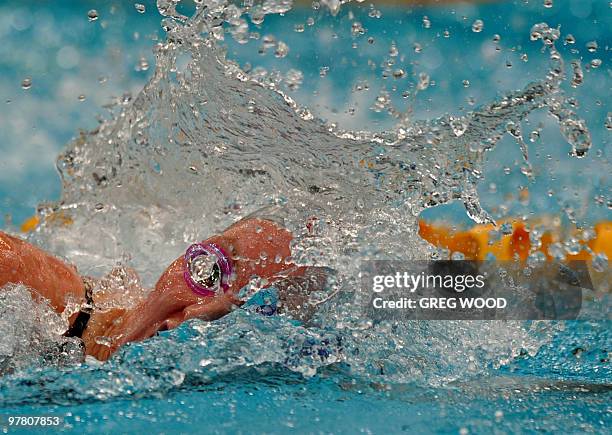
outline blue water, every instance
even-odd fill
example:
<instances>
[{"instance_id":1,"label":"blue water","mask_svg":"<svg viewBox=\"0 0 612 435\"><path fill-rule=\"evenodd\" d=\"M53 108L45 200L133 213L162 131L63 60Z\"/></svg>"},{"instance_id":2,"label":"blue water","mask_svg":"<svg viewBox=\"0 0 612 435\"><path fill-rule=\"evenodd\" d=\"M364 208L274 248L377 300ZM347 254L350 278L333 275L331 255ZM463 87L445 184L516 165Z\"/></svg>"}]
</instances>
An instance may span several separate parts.
<instances>
[{"instance_id":1,"label":"blue water","mask_svg":"<svg viewBox=\"0 0 612 435\"><path fill-rule=\"evenodd\" d=\"M250 317L241 312L230 315L211 331L196 320L142 343L126 347L108 364L26 370L0 379L0 414L55 414L66 419L60 429L75 433L145 432L166 433L415 433L512 433L516 432L609 433L612 421L610 353L612 349L609 320L568 322L535 356L523 355L500 367L488 367L442 386L420 378L390 383L384 373L355 374L349 362L318 364L315 376L304 376L295 368L306 364L322 348L331 354L339 350L330 344L293 342L302 336L284 319ZM55 156L78 129L93 129L111 97L138 91L153 71L152 39L163 37L154 5L146 1L147 13L139 14L128 1L114 6L102 1L43 3L5 0L0 6L0 132L0 228L25 220L39 202L57 199L62 189L54 168ZM424 47L421 64L437 83L417 99L413 109L417 119L472 109L465 100L472 95L476 105L491 101L495 96L541 77L547 62L528 36L532 24L545 21L575 35L576 46L560 46L563 55L583 58L583 65L598 57L604 65L585 73L585 84L574 92L592 133L594 145L590 156L579 161L567 159L567 148L551 121L538 114L530 119L532 127L543 121L543 139L533 145L532 162L537 173L548 174L552 167L568 185L563 202L578 203L579 217L585 223L611 217L609 208L581 199L610 193L609 175L601 172L598 161L610 156L610 134L604 125L609 108L610 72L609 68L612 18L607 0L556 0L552 9L543 8L541 0L524 5L523 0L476 6L383 9L384 20L367 20L367 8L357 12L377 41L364 56L387 49L392 39L402 48L418 41ZM295 97L330 116L343 112L350 93L347 83L368 75L352 66L353 52L338 54L319 29L306 29L310 36L292 32L294 23L304 22L311 12L299 9L282 17L266 17L265 32L281 35L293 50L278 68L292 66L304 71L305 83ZM485 207L492 209L528 182L520 172L521 160L514 142L506 137L490 156L485 181L480 189ZM560 210L561 205L545 193L560 182L545 175L529 186L534 199L527 204L510 201L513 213L540 213ZM229 43L230 56L242 61L275 63L273 56L260 60L251 45L244 47ZM427 211L426 217L445 217L459 222L466 218L461 206L452 205ZM282 344L269 339L280 330L292 350L258 362L257 355ZM341 25L329 18L327 28L346 38L346 21ZM469 28L476 17L485 20L484 31L475 35ZM224 347L223 327L236 332L230 348ZM146 72L134 70L142 55L152 64ZM238 334L247 330L259 331L259 344ZM200 364L221 354L233 364ZM388 124L382 116L371 114L372 126L383 128ZM88 23L87 10L96 8L101 19ZM333 65L324 81L318 79L320 66ZM495 54L493 34L501 34L501 53ZM32 77L33 87L24 91L19 85L26 76ZM590 54L584 44L597 39L599 50ZM431 18L432 30L422 29L423 14ZM348 345L344 352L368 352ZM434 373L436 355L429 355ZM468 53L493 53L469 58ZM521 53L529 55L527 64L520 59ZM450 39L438 36L449 29ZM336 332L322 331L334 340Z\"/></svg>"},{"instance_id":2,"label":"blue water","mask_svg":"<svg viewBox=\"0 0 612 435\"><path fill-rule=\"evenodd\" d=\"M168 365L167 358L175 358L177 367L184 369L188 357L198 358L206 352L189 344L195 336L189 323L121 353L118 360L102 367L89 366L20 374L0 381L0 392L6 402L1 414L47 414L65 416L63 429L76 433L119 432L152 430L157 433L197 432L212 433L331 433L431 432L456 433L467 428L470 433L559 432L567 433L606 432L612 422L610 406L612 372L609 365L611 337L610 322L592 323L582 321L568 323L566 332L560 334L534 357L521 357L499 370L437 388L425 386L417 380L399 385L385 384L384 376L355 377L347 364L325 367L315 377L306 378L291 372L281 364L266 364L239 368L220 373L209 373L203 368L191 371L179 382L172 376L173 364ZM171 339L168 350L160 351L154 342ZM156 349L156 354L143 359L147 348ZM130 358L130 368L120 363Z\"/></svg>"}]
</instances>

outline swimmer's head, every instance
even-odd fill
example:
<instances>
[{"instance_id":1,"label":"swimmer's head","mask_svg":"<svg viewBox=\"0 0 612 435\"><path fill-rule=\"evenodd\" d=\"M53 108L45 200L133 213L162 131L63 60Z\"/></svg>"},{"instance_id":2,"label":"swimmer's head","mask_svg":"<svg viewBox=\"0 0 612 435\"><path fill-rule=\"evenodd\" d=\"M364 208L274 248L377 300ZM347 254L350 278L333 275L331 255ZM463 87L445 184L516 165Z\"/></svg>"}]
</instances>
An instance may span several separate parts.
<instances>
[{"instance_id":1,"label":"swimmer's head","mask_svg":"<svg viewBox=\"0 0 612 435\"><path fill-rule=\"evenodd\" d=\"M185 254L184 278L186 283L193 292L202 296L213 296L221 291L228 291L233 271L232 262L221 248L213 243L197 243L190 246L187 250Z\"/></svg>"}]
</instances>

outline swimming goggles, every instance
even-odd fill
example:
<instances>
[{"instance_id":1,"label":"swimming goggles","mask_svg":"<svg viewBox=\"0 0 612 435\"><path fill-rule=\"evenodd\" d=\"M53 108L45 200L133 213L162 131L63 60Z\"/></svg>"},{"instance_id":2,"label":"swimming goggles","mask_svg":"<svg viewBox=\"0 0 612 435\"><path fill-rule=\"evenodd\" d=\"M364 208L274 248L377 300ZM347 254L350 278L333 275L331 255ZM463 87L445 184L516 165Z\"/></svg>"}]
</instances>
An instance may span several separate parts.
<instances>
[{"instance_id":1,"label":"swimming goggles","mask_svg":"<svg viewBox=\"0 0 612 435\"><path fill-rule=\"evenodd\" d=\"M213 296L218 293L220 289L227 291L229 287L229 282L233 271L233 267L231 261L222 249L218 246L212 243L203 244L197 243L191 245L187 250L184 257L185 261L184 274L185 281L194 293L204 296Z\"/></svg>"}]
</instances>

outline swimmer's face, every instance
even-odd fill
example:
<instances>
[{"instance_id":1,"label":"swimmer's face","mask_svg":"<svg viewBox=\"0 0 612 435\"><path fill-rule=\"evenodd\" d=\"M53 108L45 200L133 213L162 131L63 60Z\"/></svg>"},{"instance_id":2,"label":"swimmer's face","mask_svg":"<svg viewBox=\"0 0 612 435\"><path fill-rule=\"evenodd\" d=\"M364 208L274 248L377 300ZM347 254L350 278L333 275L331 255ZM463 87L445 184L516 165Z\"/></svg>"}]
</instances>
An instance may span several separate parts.
<instances>
[{"instance_id":1,"label":"swimmer's face","mask_svg":"<svg viewBox=\"0 0 612 435\"><path fill-rule=\"evenodd\" d=\"M223 234L206 239L202 244L214 244L221 248L227 255L232 263L233 272L231 277L223 277L213 257L197 258L189 265L183 257L176 259L160 278L148 301L147 310L153 310L156 314L157 330L170 329L191 318L200 318L206 320L214 320L230 312L241 304L236 295L255 276L271 281L296 268L290 261L290 244L292 237L290 232L269 221L250 219L241 221L230 227ZM203 296L194 292L185 281L184 274L186 268L191 272L191 276L199 280L207 287L216 288L219 281L227 278L228 285L225 291L218 289L216 296Z\"/></svg>"},{"instance_id":2,"label":"swimmer's face","mask_svg":"<svg viewBox=\"0 0 612 435\"><path fill-rule=\"evenodd\" d=\"M187 266L184 256L179 257L166 269L145 301L125 316L108 331L107 335L118 337L111 349L106 348L97 355L101 359L105 359L120 346L128 342L141 340L152 336L158 331L175 328L183 322L193 318L200 318L206 320L215 320L227 314L242 304L236 295L255 276L266 280L270 283L298 269L291 262L290 251L291 233L271 222L257 219L249 219L238 222L220 235L212 237L202 242L219 246L228 256L232 263L233 273L225 291L220 291L214 296L205 296L195 293L185 281L184 274L186 267L194 267L194 273L199 274L204 281L215 280L214 266L210 261Z\"/></svg>"},{"instance_id":3,"label":"swimmer's face","mask_svg":"<svg viewBox=\"0 0 612 435\"><path fill-rule=\"evenodd\" d=\"M120 345L130 341L140 340L154 335L157 331L171 329L192 318L199 318L205 320L215 320L227 314L242 304L236 295L254 276L272 282L295 268L290 259L290 244L292 237L291 233L271 222L257 219L248 219L237 223L220 235L212 237L202 242L204 244L214 244L223 250L232 263L233 272L224 291L220 289L214 296L205 296L194 292L187 283L184 276L186 268L192 271L203 284L215 284L216 280L223 278L215 270L215 265L209 260L188 264L183 255L174 261L161 276L155 287L144 302L117 327L117 335L121 335Z\"/></svg>"}]
</instances>

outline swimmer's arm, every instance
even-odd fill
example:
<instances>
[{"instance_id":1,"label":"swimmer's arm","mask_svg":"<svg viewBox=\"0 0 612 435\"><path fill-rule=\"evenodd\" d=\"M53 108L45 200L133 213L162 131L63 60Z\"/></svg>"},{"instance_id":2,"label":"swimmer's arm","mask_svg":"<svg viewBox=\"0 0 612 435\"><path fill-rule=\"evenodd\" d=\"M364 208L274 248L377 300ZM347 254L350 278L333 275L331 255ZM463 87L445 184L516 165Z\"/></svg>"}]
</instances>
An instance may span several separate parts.
<instances>
[{"instance_id":1,"label":"swimmer's arm","mask_svg":"<svg viewBox=\"0 0 612 435\"><path fill-rule=\"evenodd\" d=\"M224 295L217 298L213 302L197 308L191 306L184 310L169 314L165 319L149 321L146 311L153 309L149 306L153 299L148 299L136 308L132 310L114 310L103 313L96 313L90 322L82 337L85 344L86 354L91 355L102 361L106 360L123 345L130 342L143 340L152 336L157 332L175 328L189 318L197 317L210 321L218 319L231 312L241 302L232 300Z\"/></svg>"},{"instance_id":2,"label":"swimmer's arm","mask_svg":"<svg viewBox=\"0 0 612 435\"><path fill-rule=\"evenodd\" d=\"M22 284L36 292L33 296L39 295L49 300L51 306L60 314L64 311L67 301L71 296L79 303L83 301L85 293L84 284L75 267L69 265L34 246L18 238L9 235L0 231L0 288L9 283Z\"/></svg>"}]
</instances>

